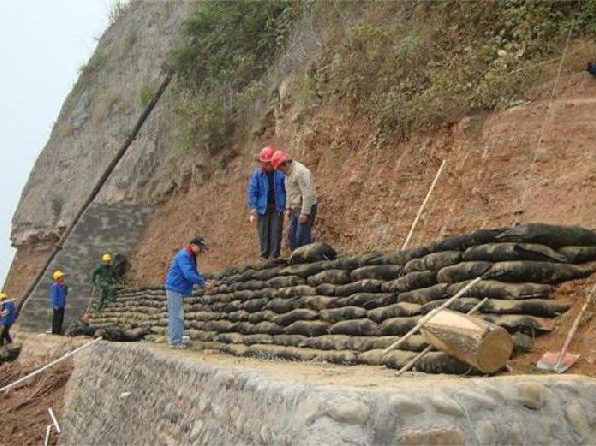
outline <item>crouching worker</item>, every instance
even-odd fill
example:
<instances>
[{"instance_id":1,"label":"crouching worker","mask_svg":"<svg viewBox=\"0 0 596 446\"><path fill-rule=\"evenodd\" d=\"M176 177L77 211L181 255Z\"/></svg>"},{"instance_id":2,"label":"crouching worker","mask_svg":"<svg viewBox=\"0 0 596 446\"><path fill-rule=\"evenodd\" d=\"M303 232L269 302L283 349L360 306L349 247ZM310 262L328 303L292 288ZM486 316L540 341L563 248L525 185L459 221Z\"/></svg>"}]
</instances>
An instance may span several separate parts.
<instances>
[{"instance_id":1,"label":"crouching worker","mask_svg":"<svg viewBox=\"0 0 596 446\"><path fill-rule=\"evenodd\" d=\"M12 326L16 319L16 307L13 300L9 300L7 294L3 293L0 293L0 334L1 332L0 341L0 346L11 343L12 339L10 335L10 330Z\"/></svg>"},{"instance_id":2,"label":"crouching worker","mask_svg":"<svg viewBox=\"0 0 596 446\"><path fill-rule=\"evenodd\" d=\"M100 310L105 306L107 302L113 300L115 296L115 291L114 287L116 280L115 270L112 264L112 258L111 254L107 253L102 256L102 263L93 270L92 275L92 281L99 290L99 302L96 309Z\"/></svg>"},{"instance_id":3,"label":"crouching worker","mask_svg":"<svg viewBox=\"0 0 596 446\"><path fill-rule=\"evenodd\" d=\"M165 285L167 298L169 334L169 343L171 348L186 348L182 341L184 329L184 313L183 298L191 295L194 284L199 285L209 291L213 290L214 281L205 281L197 270L197 255L203 253L208 250L206 243L202 237L195 237L189 243L188 247L179 251L174 258L171 264L165 281Z\"/></svg>"},{"instance_id":4,"label":"crouching worker","mask_svg":"<svg viewBox=\"0 0 596 446\"><path fill-rule=\"evenodd\" d=\"M52 324L52 334L59 335L62 333L62 329L64 318L66 302L66 297L68 293L68 288L65 284L65 274L61 271L58 270L53 273L52 277L54 282L50 291L51 302L53 311Z\"/></svg>"}]
</instances>

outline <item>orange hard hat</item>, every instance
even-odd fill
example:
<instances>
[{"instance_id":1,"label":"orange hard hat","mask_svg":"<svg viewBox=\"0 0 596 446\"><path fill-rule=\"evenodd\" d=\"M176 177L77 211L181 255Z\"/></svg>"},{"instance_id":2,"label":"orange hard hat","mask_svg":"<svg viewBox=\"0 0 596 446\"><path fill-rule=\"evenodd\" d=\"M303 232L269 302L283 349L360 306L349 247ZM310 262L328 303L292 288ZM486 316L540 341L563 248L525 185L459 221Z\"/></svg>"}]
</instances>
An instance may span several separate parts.
<instances>
[{"instance_id":1,"label":"orange hard hat","mask_svg":"<svg viewBox=\"0 0 596 446\"><path fill-rule=\"evenodd\" d=\"M278 169L281 164L289 160L290 159L286 153L280 150L277 150L273 155L272 160L271 160L275 169Z\"/></svg>"},{"instance_id":2,"label":"orange hard hat","mask_svg":"<svg viewBox=\"0 0 596 446\"><path fill-rule=\"evenodd\" d=\"M269 146L265 146L267 147L262 148L261 153L260 151L259 161L263 163L267 163L272 161L273 156L275 152L274 148Z\"/></svg>"}]
</instances>

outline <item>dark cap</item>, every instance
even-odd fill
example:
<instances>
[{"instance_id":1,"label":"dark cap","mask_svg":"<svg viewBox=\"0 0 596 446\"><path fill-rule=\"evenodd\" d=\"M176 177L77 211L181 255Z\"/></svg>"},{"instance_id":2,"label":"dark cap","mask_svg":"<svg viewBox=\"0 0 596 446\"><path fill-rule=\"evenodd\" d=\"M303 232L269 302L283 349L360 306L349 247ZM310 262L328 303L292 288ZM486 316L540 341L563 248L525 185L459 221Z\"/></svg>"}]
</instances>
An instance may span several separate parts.
<instances>
[{"instance_id":1,"label":"dark cap","mask_svg":"<svg viewBox=\"0 0 596 446\"><path fill-rule=\"evenodd\" d=\"M209 249L205 241L202 237L198 236L197 236L190 240L189 244L194 244L199 246L208 251Z\"/></svg>"}]
</instances>

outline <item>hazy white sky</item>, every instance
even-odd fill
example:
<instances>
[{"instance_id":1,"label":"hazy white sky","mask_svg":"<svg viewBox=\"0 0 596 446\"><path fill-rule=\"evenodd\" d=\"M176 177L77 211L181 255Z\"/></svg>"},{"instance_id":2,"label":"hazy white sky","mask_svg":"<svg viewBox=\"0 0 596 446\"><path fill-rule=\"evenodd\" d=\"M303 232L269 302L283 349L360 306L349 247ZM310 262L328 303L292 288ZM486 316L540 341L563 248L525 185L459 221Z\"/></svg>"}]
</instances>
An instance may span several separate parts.
<instances>
[{"instance_id":1,"label":"hazy white sky","mask_svg":"<svg viewBox=\"0 0 596 446\"><path fill-rule=\"evenodd\" d=\"M88 60L99 38L108 25L108 14L115 0L1 0L0 6L0 176L2 183L0 198L0 287L3 283L15 251L10 246L10 222L29 173L39 152L43 149L62 104L78 75L78 69Z\"/></svg>"}]
</instances>

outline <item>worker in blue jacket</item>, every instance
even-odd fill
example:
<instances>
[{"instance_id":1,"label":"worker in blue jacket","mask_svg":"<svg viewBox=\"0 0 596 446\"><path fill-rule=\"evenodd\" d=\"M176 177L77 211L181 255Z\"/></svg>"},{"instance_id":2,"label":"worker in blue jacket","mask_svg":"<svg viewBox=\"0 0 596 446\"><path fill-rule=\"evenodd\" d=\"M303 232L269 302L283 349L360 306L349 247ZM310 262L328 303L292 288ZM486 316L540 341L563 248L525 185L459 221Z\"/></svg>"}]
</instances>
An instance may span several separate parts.
<instances>
[{"instance_id":1,"label":"worker in blue jacket","mask_svg":"<svg viewBox=\"0 0 596 446\"><path fill-rule=\"evenodd\" d=\"M16 307L13 300L9 300L7 294L3 293L0 293L0 333L1 331L0 340L0 346L6 343L11 343L12 339L10 335L10 329L16 320Z\"/></svg>"},{"instance_id":2,"label":"worker in blue jacket","mask_svg":"<svg viewBox=\"0 0 596 446\"><path fill-rule=\"evenodd\" d=\"M214 285L214 281L205 281L201 275L197 270L197 255L208 250L205 240L201 237L195 237L189 243L188 247L179 251L174 258L170 266L165 282L167 300L169 324L169 343L172 348L186 348L182 341L184 329L184 312L183 299L191 294L194 285L199 285L210 291Z\"/></svg>"},{"instance_id":3,"label":"worker in blue jacket","mask_svg":"<svg viewBox=\"0 0 596 446\"><path fill-rule=\"evenodd\" d=\"M50 292L51 301L53 313L52 322L52 334L59 335L62 333L62 327L64 319L66 301L66 297L68 293L68 288L65 283L65 274L60 270L54 272L52 276L53 282Z\"/></svg>"},{"instance_id":4,"label":"worker in blue jacket","mask_svg":"<svg viewBox=\"0 0 596 446\"><path fill-rule=\"evenodd\" d=\"M257 227L260 244L260 254L263 259L276 258L280 256L283 228L284 213L286 205L285 175L280 171L275 171L273 167L272 158L275 151L272 147L266 147L261 150L259 160L262 168L253 170L250 177L248 192L248 204L250 211L249 219L251 223L257 222Z\"/></svg>"}]
</instances>

